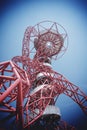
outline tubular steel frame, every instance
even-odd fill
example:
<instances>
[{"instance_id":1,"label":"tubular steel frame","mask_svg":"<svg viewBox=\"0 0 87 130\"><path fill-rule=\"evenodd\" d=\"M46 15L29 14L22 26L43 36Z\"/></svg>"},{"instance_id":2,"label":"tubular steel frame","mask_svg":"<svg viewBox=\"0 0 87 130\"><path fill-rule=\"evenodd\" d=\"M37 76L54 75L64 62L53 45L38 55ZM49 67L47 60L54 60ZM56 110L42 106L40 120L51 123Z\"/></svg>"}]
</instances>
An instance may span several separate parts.
<instances>
[{"instance_id":1,"label":"tubular steel frame","mask_svg":"<svg viewBox=\"0 0 87 130\"><path fill-rule=\"evenodd\" d=\"M52 27L55 25L57 32L59 31L57 27L57 25L54 21L49 29L45 28L44 27L40 25L40 23L33 27L28 27L25 32L23 41L22 56L17 56L15 57L10 61L0 63L0 106L1 104L0 111L3 112L9 112L14 115L16 116L16 120L20 129L29 129L29 126L42 116L43 113L47 105L58 96L63 93L69 97L80 106L84 113L87 115L87 95L80 90L80 88L70 82L62 75L56 72L50 68L42 64L44 63L39 61L39 57L40 55L46 57L43 53L42 54L43 50L32 51L34 48L30 50L30 44L31 40L33 42L30 37L36 37L40 34L40 30L39 25L47 31L51 31ZM44 80L39 81L43 84L43 88L40 89L34 93L30 93L34 82L38 73L40 73L40 72L48 78L43 81ZM34 56L31 60L30 53L34 53L35 58ZM68 34L66 34L61 34L64 35L64 40L67 35ZM67 50L65 46L63 51ZM70 130L74 130L73 126ZM65 128L64 126L65 130L67 130L66 126ZM49 78L50 82L48 80ZM38 112L35 111L38 110ZM65 124L67 123L62 123ZM62 125L61 128L62 130Z\"/></svg>"}]
</instances>

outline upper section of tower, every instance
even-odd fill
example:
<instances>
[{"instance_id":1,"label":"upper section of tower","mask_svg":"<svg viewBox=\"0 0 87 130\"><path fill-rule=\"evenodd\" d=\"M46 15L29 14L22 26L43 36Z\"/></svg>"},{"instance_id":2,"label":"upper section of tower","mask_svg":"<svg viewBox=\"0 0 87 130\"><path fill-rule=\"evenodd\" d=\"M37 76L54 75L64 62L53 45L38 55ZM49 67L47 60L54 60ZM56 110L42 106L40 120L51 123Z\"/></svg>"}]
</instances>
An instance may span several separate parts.
<instances>
[{"instance_id":1,"label":"upper section of tower","mask_svg":"<svg viewBox=\"0 0 87 130\"><path fill-rule=\"evenodd\" d=\"M29 26L26 30L24 35L23 42L22 52L22 56L29 57L32 59L34 58L38 58L47 56L48 57L52 57L56 56L63 55L67 48L67 43L68 45L67 38L67 33L65 29L59 24L55 22L49 21L44 21L42 22L41 22L32 27Z\"/></svg>"}]
</instances>

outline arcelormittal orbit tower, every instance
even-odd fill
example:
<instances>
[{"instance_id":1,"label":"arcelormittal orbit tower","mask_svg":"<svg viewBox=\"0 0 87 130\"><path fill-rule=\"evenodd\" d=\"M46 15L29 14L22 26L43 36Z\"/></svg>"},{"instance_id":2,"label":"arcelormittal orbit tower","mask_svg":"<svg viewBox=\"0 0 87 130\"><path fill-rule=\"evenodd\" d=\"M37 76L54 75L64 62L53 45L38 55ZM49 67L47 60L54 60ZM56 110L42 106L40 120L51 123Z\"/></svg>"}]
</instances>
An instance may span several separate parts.
<instances>
[{"instance_id":1,"label":"arcelormittal orbit tower","mask_svg":"<svg viewBox=\"0 0 87 130\"><path fill-rule=\"evenodd\" d=\"M75 85L67 80L64 76L56 72L52 69L51 61L55 59L55 60L63 55L67 49L68 44L68 40L66 30L60 25L55 22L47 21L43 21L45 22L41 22L36 25L32 27L32 26L27 27L27 28L24 35L22 46L22 56L17 56L13 58L12 59L12 60L0 63L0 112L5 113L9 113L8 117L5 118L10 118L14 117L15 121L14 125L16 125L16 126L15 130L40 130L38 129L47 130L75 130L75 128L67 124L63 121L61 121L61 115L63 114L58 106L55 105L56 102L61 94L64 94L71 98L74 102L76 102L85 114L87 114L87 97L85 93L80 90L80 88ZM14 130L14 127L10 129Z\"/></svg>"}]
</instances>

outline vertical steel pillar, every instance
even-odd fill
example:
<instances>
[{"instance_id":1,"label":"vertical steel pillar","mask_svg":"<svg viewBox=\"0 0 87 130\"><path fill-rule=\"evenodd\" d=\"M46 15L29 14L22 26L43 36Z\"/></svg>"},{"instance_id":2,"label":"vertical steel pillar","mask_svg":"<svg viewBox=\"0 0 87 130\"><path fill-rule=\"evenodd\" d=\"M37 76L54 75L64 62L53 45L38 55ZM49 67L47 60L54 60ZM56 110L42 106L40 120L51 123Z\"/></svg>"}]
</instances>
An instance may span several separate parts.
<instances>
[{"instance_id":1,"label":"vertical steel pillar","mask_svg":"<svg viewBox=\"0 0 87 130\"><path fill-rule=\"evenodd\" d=\"M18 128L19 130L23 130L23 121L24 123L23 118L23 98L22 87L22 83L20 78L20 82L18 88L17 102L17 110L18 124Z\"/></svg>"}]
</instances>

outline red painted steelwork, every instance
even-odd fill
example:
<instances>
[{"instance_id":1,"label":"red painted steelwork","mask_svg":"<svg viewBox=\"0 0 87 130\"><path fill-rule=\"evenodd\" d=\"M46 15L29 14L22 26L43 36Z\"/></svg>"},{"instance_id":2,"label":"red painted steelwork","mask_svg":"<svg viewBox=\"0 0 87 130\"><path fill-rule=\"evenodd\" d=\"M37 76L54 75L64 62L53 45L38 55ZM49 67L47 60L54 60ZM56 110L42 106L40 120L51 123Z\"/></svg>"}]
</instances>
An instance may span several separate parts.
<instances>
[{"instance_id":1,"label":"red painted steelwork","mask_svg":"<svg viewBox=\"0 0 87 130\"><path fill-rule=\"evenodd\" d=\"M60 25L55 22L51 22L51 26L48 27L44 27L43 24L45 23L46 26L46 21L38 24L33 27L28 27L25 32L23 41L22 56L17 56L12 59L12 61L9 61L0 63L0 104L5 107L4 108L2 107L1 106L0 111L14 113L16 116L17 121L21 127L19 128L23 129L27 128L34 122L41 117L46 107L54 101L54 105L56 101L54 97L58 96L63 93L64 94L68 96L78 104L86 115L87 113L87 108L86 104L87 102L87 98L86 94L81 91L78 87L70 82L62 75L56 72L49 67L44 65L44 59L48 59L46 58L48 57L53 58L60 54L65 52L68 46L64 44L59 37L62 37L63 42L67 38L67 34L64 28ZM46 42L49 42L47 41L52 42L52 44L54 48L54 50L50 51L48 55L48 50L44 50L45 48ZM41 72L46 78L36 81L37 75ZM42 85L40 89L40 86L39 89L35 90L34 85L35 82L37 86ZM56 44L58 44L58 41L62 46L61 48L60 45L56 50ZM63 33L59 32L59 26L63 29ZM40 57L41 58L43 58L42 62ZM11 105L13 102L13 106ZM74 130L74 128L70 129ZM47 22L50 23L50 21ZM34 40L37 39L36 41ZM31 90L33 89L34 91Z\"/></svg>"}]
</instances>

